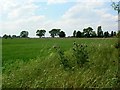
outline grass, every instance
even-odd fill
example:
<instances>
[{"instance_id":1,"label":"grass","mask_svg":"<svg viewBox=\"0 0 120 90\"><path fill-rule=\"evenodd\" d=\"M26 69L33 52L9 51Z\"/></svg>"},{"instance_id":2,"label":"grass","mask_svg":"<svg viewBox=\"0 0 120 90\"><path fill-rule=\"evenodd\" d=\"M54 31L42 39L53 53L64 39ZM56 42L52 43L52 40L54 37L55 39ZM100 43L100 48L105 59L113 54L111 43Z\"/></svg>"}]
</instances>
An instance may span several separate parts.
<instances>
[{"instance_id":1,"label":"grass","mask_svg":"<svg viewBox=\"0 0 120 90\"><path fill-rule=\"evenodd\" d=\"M116 38L112 38L104 39L105 38L97 39L99 38L92 39L80 38L82 39L76 38L67 38L63 39L59 38L51 39L53 38L44 38L40 39L3 39L2 42L2 53L3 75L2 79L3 81L2 86L3 84L3 88L17 88L26 87L35 88L39 87L46 88L68 88L72 87L76 88L85 87L100 87L107 88L116 87L117 85L117 77L116 77L118 70L118 51L114 46L114 45L117 41L117 39ZM64 70L63 66L60 63L60 59L59 61L58 55L53 48L53 46L59 46L64 50L67 57L74 62L74 59L71 54L71 49L75 40L78 43L83 43L88 45L87 49L89 53L89 62L85 64L83 68L78 68L80 67L75 66L73 71L71 70Z\"/></svg>"}]
</instances>

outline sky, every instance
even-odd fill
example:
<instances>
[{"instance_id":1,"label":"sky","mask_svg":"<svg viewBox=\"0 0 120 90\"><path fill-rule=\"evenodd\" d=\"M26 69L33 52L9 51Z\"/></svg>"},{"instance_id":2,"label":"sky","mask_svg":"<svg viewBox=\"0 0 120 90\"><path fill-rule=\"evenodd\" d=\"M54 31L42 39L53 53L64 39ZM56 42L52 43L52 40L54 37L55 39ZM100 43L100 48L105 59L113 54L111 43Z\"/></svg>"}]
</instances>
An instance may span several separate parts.
<instances>
[{"instance_id":1,"label":"sky","mask_svg":"<svg viewBox=\"0 0 120 90\"><path fill-rule=\"evenodd\" d=\"M98 26L102 26L102 30L111 32L112 31L117 31L118 29L118 21L117 23L118 17L117 12L113 10L113 9L111 6L112 1L117 2L120 0L0 0L0 36L2 36L5 34L16 35L20 35L20 32L23 31L28 31L29 33L29 37L37 37L36 35L36 31L39 30L43 29L47 31L46 32L45 36L48 37L50 36L49 31L55 28L56 29L60 29L66 33L66 36L72 36L72 34L74 30L79 31L83 31L84 28L91 27L96 31Z\"/></svg>"}]
</instances>

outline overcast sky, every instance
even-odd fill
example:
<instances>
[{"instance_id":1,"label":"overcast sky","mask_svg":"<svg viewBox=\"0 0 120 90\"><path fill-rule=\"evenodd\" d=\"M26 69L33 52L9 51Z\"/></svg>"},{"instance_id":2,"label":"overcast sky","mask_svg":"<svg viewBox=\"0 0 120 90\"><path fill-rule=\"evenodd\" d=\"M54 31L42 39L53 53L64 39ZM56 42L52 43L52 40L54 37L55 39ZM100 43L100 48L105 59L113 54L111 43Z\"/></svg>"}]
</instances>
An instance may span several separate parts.
<instances>
[{"instance_id":1,"label":"overcast sky","mask_svg":"<svg viewBox=\"0 0 120 90\"><path fill-rule=\"evenodd\" d=\"M117 12L115 12L111 6L111 1L116 1L118 2L120 0L0 0L0 36L4 35L5 34L16 35L20 35L20 32L24 30L27 31L29 31L29 36L31 37L35 37L36 35L36 31L39 29L44 29L48 32L46 32L46 36L50 36L49 33L50 30L54 28L59 28L64 31L68 35L66 36L71 36L74 30L78 30L82 31L84 28L91 27L96 31L98 26L101 25L104 32L105 31L117 31L118 29L118 22L117 24L118 17Z\"/></svg>"}]
</instances>

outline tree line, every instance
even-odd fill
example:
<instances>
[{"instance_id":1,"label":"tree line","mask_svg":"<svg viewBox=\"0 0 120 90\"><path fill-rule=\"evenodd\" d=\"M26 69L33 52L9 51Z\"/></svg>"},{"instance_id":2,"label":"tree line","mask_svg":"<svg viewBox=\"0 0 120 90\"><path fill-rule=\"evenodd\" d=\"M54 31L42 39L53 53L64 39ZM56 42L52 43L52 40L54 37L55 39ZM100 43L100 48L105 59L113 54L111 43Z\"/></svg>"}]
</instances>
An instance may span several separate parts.
<instances>
[{"instance_id":1,"label":"tree line","mask_svg":"<svg viewBox=\"0 0 120 90\"><path fill-rule=\"evenodd\" d=\"M120 31L119 29L117 35L116 32L111 31L111 33L110 33L107 31L103 32L101 26L98 26L97 31L97 33L94 31L93 30L91 27L85 28L84 27L83 32L74 30L73 35L74 36L68 36L71 37L78 37L76 38L85 37L106 37L104 38L116 36L118 37L120 35ZM64 31L61 31L61 29L52 29L50 32L49 30L50 36L54 38L56 36L63 37L67 36L66 35ZM29 31L22 31L20 34L20 36L12 35L13 36L9 35L5 35L7 34L3 35L3 38L7 38L5 39L10 38L28 38L29 33L27 32ZM114 10L117 11L118 15L120 12L120 1L116 3L114 2L113 1L111 5ZM45 36L46 30L37 30L36 32L36 36L39 36L41 38L43 36ZM0 37L1 39L1 35ZM119 20L118 21L119 23Z\"/></svg>"},{"instance_id":2,"label":"tree line","mask_svg":"<svg viewBox=\"0 0 120 90\"><path fill-rule=\"evenodd\" d=\"M94 31L92 27L84 28L82 32L80 31L73 30L75 31L73 31L73 35L71 36L69 36L67 37L82 38L80 37L85 38L91 38L96 37L100 38L104 37L105 38L110 37L117 36L118 33L120 33L120 32L116 33L117 32L111 31L111 33L110 33L107 31L103 32L102 27L100 26L98 26L97 31L97 33ZM49 31L51 37L53 38L57 36L60 36L58 37L62 38L66 37L66 33L63 31L60 30L62 29L53 29ZM8 38L28 38L29 32L27 31L23 31L19 33L21 34L18 36L14 35L10 36L12 35L5 35L7 34L3 35L3 38L7 39ZM43 30L37 30L36 32L36 36L39 36L39 38L45 37L46 30L42 29Z\"/></svg>"}]
</instances>

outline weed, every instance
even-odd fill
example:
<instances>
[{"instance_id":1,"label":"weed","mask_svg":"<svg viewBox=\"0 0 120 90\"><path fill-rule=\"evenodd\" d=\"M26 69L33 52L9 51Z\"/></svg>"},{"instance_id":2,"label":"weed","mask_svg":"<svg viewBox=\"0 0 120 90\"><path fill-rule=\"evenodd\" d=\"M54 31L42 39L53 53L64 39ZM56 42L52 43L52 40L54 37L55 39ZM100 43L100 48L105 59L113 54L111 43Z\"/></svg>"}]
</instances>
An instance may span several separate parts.
<instances>
[{"instance_id":1,"label":"weed","mask_svg":"<svg viewBox=\"0 0 120 90\"><path fill-rule=\"evenodd\" d=\"M74 55L76 62L77 60L77 64L81 67L84 65L82 64L86 64L84 63L88 62L88 53L86 49L87 45L83 44L77 44L75 41L73 44L73 57Z\"/></svg>"},{"instance_id":2,"label":"weed","mask_svg":"<svg viewBox=\"0 0 120 90\"><path fill-rule=\"evenodd\" d=\"M88 53L86 49L87 45L82 44L80 45L81 44L76 44L76 42L74 42L73 48L73 52L71 52L71 56L72 54L73 56L74 57L76 62L77 62L77 65L81 67L87 62L88 62ZM58 46L54 46L54 47L56 50L59 56L60 62L64 67L66 69L67 68L71 69L72 67L76 67L74 66L71 64L70 65L70 61L66 54L64 52L66 51L60 50L62 49Z\"/></svg>"},{"instance_id":3,"label":"weed","mask_svg":"<svg viewBox=\"0 0 120 90\"><path fill-rule=\"evenodd\" d=\"M62 64L65 70L67 69L71 69L71 65L70 67L68 58L66 58L64 51L59 47L53 47L56 49L57 53L59 56L60 64Z\"/></svg>"},{"instance_id":4,"label":"weed","mask_svg":"<svg viewBox=\"0 0 120 90\"><path fill-rule=\"evenodd\" d=\"M87 87L88 88L110 88L120 86L119 81L120 74L118 71L119 66L118 63L118 52L119 48L117 49L113 48L115 47L110 47L119 39L115 38L106 38L108 39L98 38L68 38L64 39L54 38L48 39L50 38L43 38L39 39L3 39L2 44L2 63L3 61L2 67L4 68L1 79L2 79L2 88L33 88L71 88L72 85L74 89L75 88L83 88ZM81 61L81 58L88 61L89 59L89 63L84 63L82 68L78 68L81 65L76 63L78 59L78 63ZM83 47L86 50L81 50L81 51L85 53L86 57L88 54L88 59L84 59L84 54L83 54L79 52ZM73 41L76 41L75 45L72 45ZM85 44L89 46L90 47L84 47L86 45ZM54 48L55 49L51 48L55 44ZM73 48L74 46L75 50L74 52ZM77 54L77 51L81 55ZM81 57L80 60L77 57ZM83 44L78 44L80 42ZM68 67L72 67L73 68L68 68ZM74 67L74 71L72 71L73 69ZM22 60L25 59L26 61ZM75 49L77 48L78 50ZM52 51L54 50L55 52Z\"/></svg>"}]
</instances>

